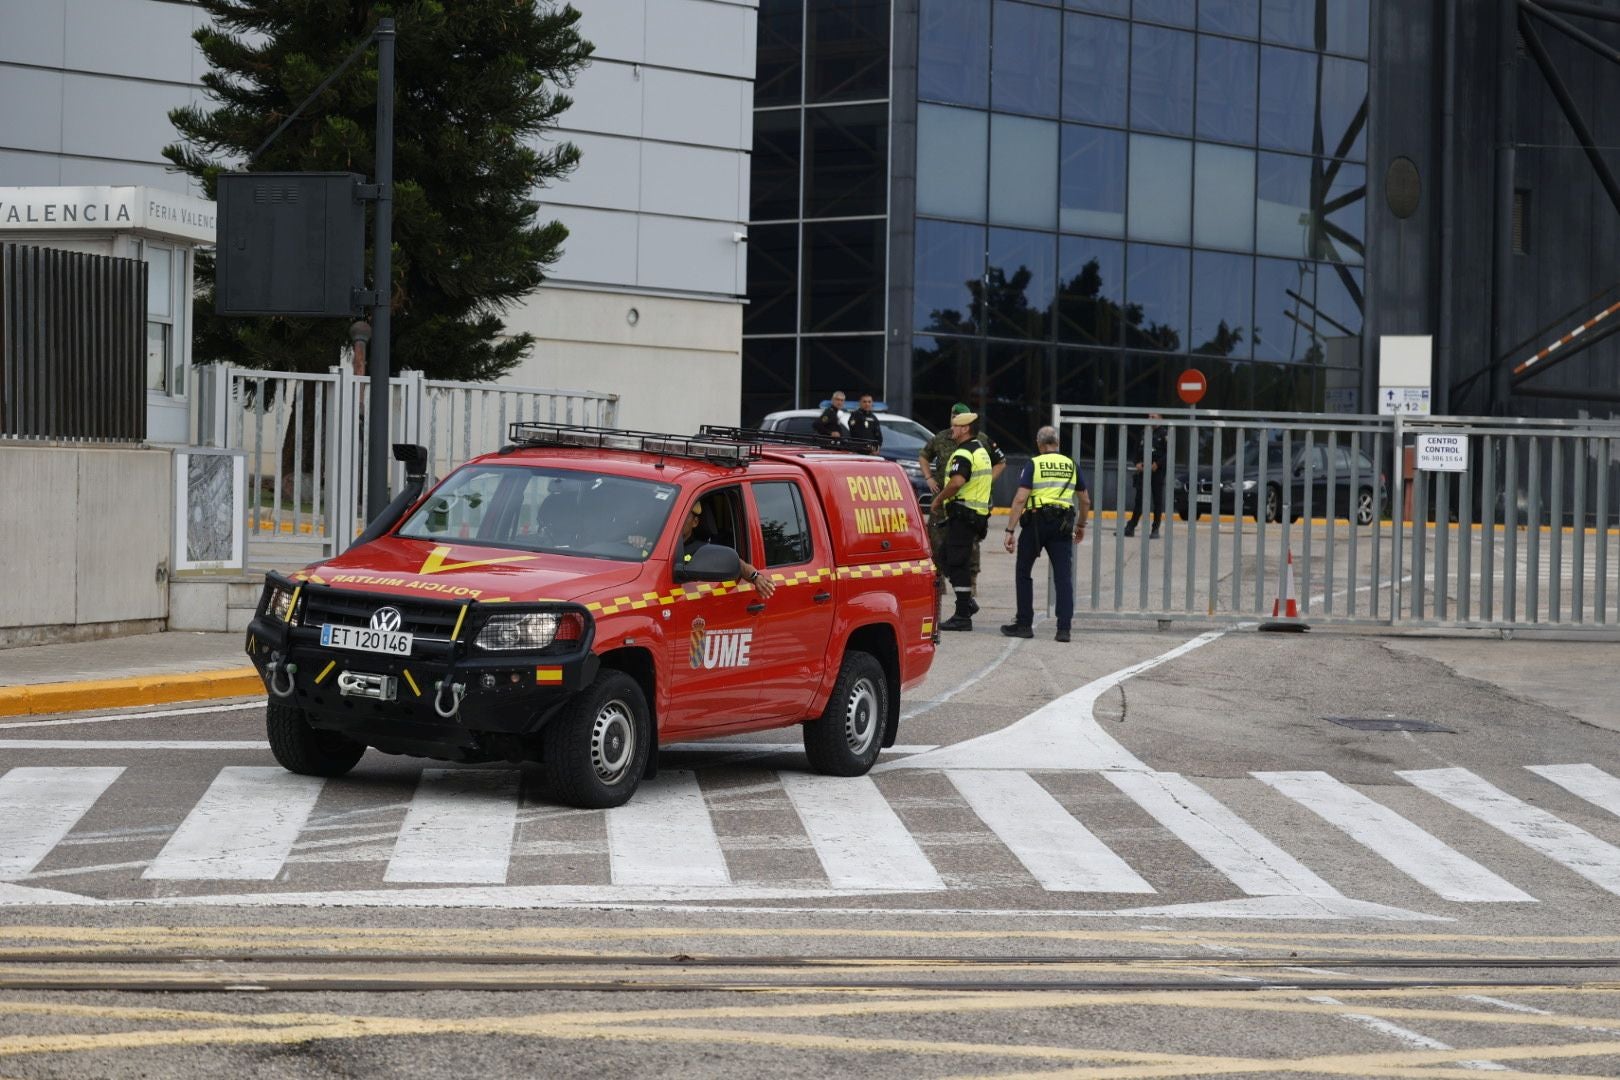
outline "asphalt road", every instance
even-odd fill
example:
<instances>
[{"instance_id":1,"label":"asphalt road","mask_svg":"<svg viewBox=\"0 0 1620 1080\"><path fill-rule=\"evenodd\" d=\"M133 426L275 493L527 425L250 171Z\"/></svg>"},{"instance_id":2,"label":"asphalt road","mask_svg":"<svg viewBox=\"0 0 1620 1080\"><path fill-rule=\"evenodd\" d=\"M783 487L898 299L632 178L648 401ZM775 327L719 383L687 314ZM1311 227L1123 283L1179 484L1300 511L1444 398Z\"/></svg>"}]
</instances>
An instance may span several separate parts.
<instances>
[{"instance_id":1,"label":"asphalt road","mask_svg":"<svg viewBox=\"0 0 1620 1080\"><path fill-rule=\"evenodd\" d=\"M371 753L349 778L306 784L279 772L263 743L263 707L251 702L0 723L0 956L0 1077L255 1076L693 1076L1411 1076L1620 1074L1620 778L1612 644L1083 629L1072 644L1003 639L1005 560L987 551L985 605L975 634L947 636L930 680L906 699L899 745L866 781L810 777L792 730L666 750L660 779L623 812L581 812L549 804L534 771L510 766L452 767ZM1418 722L1443 730L1364 730L1327 719Z\"/></svg>"}]
</instances>

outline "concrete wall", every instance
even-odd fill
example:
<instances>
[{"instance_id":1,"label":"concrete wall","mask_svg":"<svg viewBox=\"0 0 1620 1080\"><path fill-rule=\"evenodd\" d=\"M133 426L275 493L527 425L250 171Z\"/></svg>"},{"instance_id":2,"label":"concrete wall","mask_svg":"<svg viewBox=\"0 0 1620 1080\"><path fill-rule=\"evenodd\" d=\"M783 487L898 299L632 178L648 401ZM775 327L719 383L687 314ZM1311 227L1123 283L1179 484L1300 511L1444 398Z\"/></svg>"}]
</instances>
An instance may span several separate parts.
<instances>
[{"instance_id":1,"label":"concrete wall","mask_svg":"<svg viewBox=\"0 0 1620 1080\"><path fill-rule=\"evenodd\" d=\"M0 606L0 645L89 636L143 629L160 629L168 608L167 574L172 542L172 455L166 450L81 448L41 444L0 444L0 546L6 552L7 584Z\"/></svg>"},{"instance_id":2,"label":"concrete wall","mask_svg":"<svg viewBox=\"0 0 1620 1080\"><path fill-rule=\"evenodd\" d=\"M603 390L619 394L619 426L677 433L693 432L700 423L739 423L741 306L730 303L549 287L508 313L507 323L513 330L531 332L541 339L533 354L507 378L513 384Z\"/></svg>"}]
</instances>

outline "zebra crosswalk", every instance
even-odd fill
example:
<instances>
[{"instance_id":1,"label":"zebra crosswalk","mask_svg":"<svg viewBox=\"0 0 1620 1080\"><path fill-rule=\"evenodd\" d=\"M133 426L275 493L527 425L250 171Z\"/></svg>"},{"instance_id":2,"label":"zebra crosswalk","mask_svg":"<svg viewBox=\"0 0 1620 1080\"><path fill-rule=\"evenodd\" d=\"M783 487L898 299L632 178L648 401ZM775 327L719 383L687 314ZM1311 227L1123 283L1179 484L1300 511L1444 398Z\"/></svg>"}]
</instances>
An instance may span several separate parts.
<instances>
[{"instance_id":1,"label":"zebra crosswalk","mask_svg":"<svg viewBox=\"0 0 1620 1080\"><path fill-rule=\"evenodd\" d=\"M1074 797L1074 773L957 768L841 779L757 768L761 788L792 818L790 839L779 819L752 832L732 789L693 770L664 770L619 809L551 816L577 833L577 850L603 853L595 887L574 875L555 884L586 896L592 888L756 896L773 884L754 853L773 844L810 851L819 876L807 882L804 863L779 884L794 896L948 892L985 888L950 845L984 854L981 861L1019 868L1016 882L1000 870L999 884L1054 893L1128 897L1178 893L1197 864L1202 881L1222 880L1232 896L1342 900L1366 885L1339 868L1351 854L1321 840L1350 841L1362 866L1384 865L1403 891L1457 904L1530 903L1585 887L1620 896L1620 848L1597 834L1620 831L1620 779L1589 763L1495 771L1490 779L1463 767L1395 771L1376 786L1352 784L1320 771L1270 771L1219 784L1141 768L1086 773L1090 801ZM0 883L74 885L94 895L112 873L127 891L131 877L155 889L205 881L217 889L286 888L313 862L330 863L335 821L369 798L393 804L387 835L368 834L355 887L374 891L411 886L504 887L547 880L548 865L522 837L538 812L525 809L524 775L516 768L422 768L402 807L396 791L287 773L277 767L220 767L193 801L140 807L154 819L109 830L122 789L143 784L140 767L15 767L0 773ZM148 845L140 860L93 864L53 857L63 849L119 843ZM1571 795L1596 811L1577 824L1536 803L1576 807ZM1308 846L1295 834L1311 820L1327 826ZM909 792L925 781L933 785L923 810Z\"/></svg>"}]
</instances>

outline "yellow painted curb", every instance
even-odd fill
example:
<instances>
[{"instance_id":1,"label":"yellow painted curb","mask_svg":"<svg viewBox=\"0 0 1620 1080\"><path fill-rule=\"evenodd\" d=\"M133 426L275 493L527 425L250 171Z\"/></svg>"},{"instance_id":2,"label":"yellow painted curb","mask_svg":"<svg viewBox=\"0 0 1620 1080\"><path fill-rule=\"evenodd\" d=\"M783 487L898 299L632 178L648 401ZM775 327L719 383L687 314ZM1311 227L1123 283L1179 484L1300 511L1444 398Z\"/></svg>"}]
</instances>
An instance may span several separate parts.
<instances>
[{"instance_id":1,"label":"yellow painted curb","mask_svg":"<svg viewBox=\"0 0 1620 1080\"><path fill-rule=\"evenodd\" d=\"M33 715L160 704L183 701L258 695L264 693L264 684L254 667L241 667L194 673L155 675L103 680L26 685L0 688L0 716Z\"/></svg>"}]
</instances>

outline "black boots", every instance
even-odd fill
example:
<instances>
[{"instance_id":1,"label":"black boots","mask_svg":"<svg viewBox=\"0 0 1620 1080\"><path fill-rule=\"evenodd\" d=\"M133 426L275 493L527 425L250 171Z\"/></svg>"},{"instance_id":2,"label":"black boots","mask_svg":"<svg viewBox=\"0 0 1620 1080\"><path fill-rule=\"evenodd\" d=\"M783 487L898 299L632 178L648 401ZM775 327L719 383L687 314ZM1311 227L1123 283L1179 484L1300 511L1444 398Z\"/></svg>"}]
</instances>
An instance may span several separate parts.
<instances>
[{"instance_id":1,"label":"black boots","mask_svg":"<svg viewBox=\"0 0 1620 1080\"><path fill-rule=\"evenodd\" d=\"M1034 637L1032 627L1017 622L1000 626L1000 631L1002 635L1014 638L1029 639Z\"/></svg>"}]
</instances>

